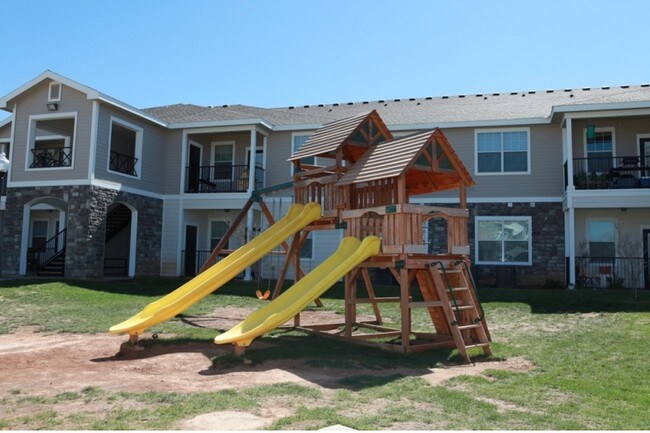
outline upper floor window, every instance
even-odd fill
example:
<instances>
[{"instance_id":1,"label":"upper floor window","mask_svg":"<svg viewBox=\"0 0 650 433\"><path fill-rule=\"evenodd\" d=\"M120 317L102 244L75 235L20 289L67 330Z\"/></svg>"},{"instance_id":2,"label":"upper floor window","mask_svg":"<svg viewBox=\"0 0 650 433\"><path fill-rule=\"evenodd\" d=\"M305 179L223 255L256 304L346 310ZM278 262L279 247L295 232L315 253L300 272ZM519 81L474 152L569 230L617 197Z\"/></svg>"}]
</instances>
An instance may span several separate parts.
<instances>
[{"instance_id":1,"label":"upper floor window","mask_svg":"<svg viewBox=\"0 0 650 433\"><path fill-rule=\"evenodd\" d=\"M108 170L114 172L131 176L137 177L140 166L141 155L142 151L143 129L137 126L116 118L111 118L109 161Z\"/></svg>"},{"instance_id":2,"label":"upper floor window","mask_svg":"<svg viewBox=\"0 0 650 433\"><path fill-rule=\"evenodd\" d=\"M312 134L292 134L292 154L297 152L300 148L309 138ZM300 164L312 165L316 165L316 159L314 156L300 159ZM292 174L294 165L292 163Z\"/></svg>"},{"instance_id":3,"label":"upper floor window","mask_svg":"<svg viewBox=\"0 0 650 433\"><path fill-rule=\"evenodd\" d=\"M476 236L477 264L500 264L531 265L532 259L531 217L519 216L517 217L476 217Z\"/></svg>"},{"instance_id":4,"label":"upper floor window","mask_svg":"<svg viewBox=\"0 0 650 433\"><path fill-rule=\"evenodd\" d=\"M215 180L224 180L231 181L233 177L234 151L234 143L230 142L214 142L212 148L212 160L214 169L212 179Z\"/></svg>"},{"instance_id":5,"label":"upper floor window","mask_svg":"<svg viewBox=\"0 0 650 433\"><path fill-rule=\"evenodd\" d=\"M61 83L53 82L52 81L49 85L48 92L48 102L57 102L61 100L61 94L62 88Z\"/></svg>"},{"instance_id":6,"label":"upper floor window","mask_svg":"<svg viewBox=\"0 0 650 433\"><path fill-rule=\"evenodd\" d=\"M476 150L476 174L527 174L530 172L529 165L529 155L530 151L529 140L529 129L488 130L477 130L475 134Z\"/></svg>"},{"instance_id":7,"label":"upper floor window","mask_svg":"<svg viewBox=\"0 0 650 433\"><path fill-rule=\"evenodd\" d=\"M72 167L74 145L76 114L64 113L50 115L38 115L30 116L29 131L30 145L27 163L29 168L65 168Z\"/></svg>"},{"instance_id":8,"label":"upper floor window","mask_svg":"<svg viewBox=\"0 0 650 433\"><path fill-rule=\"evenodd\" d=\"M597 128L591 137L585 129L585 149L588 166L587 168L589 172L603 173L607 172L612 166L612 161L614 149L614 130L610 128Z\"/></svg>"}]
</instances>

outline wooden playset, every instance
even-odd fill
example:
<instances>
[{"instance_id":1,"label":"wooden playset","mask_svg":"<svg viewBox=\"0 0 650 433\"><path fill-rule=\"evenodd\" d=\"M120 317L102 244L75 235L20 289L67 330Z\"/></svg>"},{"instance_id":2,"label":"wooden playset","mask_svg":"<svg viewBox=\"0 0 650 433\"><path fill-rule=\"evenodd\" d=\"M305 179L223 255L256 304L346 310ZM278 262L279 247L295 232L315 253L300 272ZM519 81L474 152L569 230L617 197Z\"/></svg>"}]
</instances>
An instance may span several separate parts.
<instances>
[{"instance_id":1,"label":"wooden playset","mask_svg":"<svg viewBox=\"0 0 650 433\"><path fill-rule=\"evenodd\" d=\"M381 253L363 262L345 276L345 322L301 326L299 315L294 318L295 326L306 331L350 340L405 352L442 348L456 348L469 363L469 348L480 348L485 355L491 355L490 336L471 276L467 230L468 216L466 190L474 181L440 129L415 134L395 139L376 111L324 124L290 159L294 169L294 182L281 187L293 187L295 203L318 202L322 208L322 217L295 234L292 241L283 244L286 255L272 298L280 294L289 267L294 265L296 281L304 276L300 263L300 249L312 230L344 230L346 236L353 236L360 239L373 234L383 239ZM447 250L445 254L430 254L423 240L423 225L433 218L446 222ZM451 190L459 191L459 206L454 208L411 204L409 198L415 195ZM371 268L388 269L399 286L399 293L390 297L376 297L371 276ZM401 328L395 329L384 326L379 305L385 303L398 303L401 314ZM427 310L433 325L431 332L416 332L412 329L411 311L423 308ZM257 192L231 227L232 232L256 200L268 221L273 224L273 216ZM371 304L376 319L370 322L357 320L357 307L361 304ZM213 253L212 259L221 253L228 239L228 233ZM358 288L361 281L368 296L361 297ZM306 164L304 160L317 161L320 165ZM414 297L415 290L422 295Z\"/></svg>"}]
</instances>

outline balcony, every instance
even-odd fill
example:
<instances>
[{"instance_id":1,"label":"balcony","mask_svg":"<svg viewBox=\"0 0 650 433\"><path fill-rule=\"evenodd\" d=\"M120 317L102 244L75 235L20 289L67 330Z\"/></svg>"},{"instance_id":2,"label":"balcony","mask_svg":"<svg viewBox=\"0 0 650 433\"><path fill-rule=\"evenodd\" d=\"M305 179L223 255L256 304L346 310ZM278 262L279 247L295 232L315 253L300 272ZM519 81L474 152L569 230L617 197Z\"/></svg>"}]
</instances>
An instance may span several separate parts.
<instances>
[{"instance_id":1,"label":"balcony","mask_svg":"<svg viewBox=\"0 0 650 433\"><path fill-rule=\"evenodd\" d=\"M29 168L40 168L63 167L70 167L71 165L72 147L57 147L55 148L47 148L31 149L33 156L33 161Z\"/></svg>"},{"instance_id":2,"label":"balcony","mask_svg":"<svg viewBox=\"0 0 650 433\"><path fill-rule=\"evenodd\" d=\"M185 193L220 193L247 192L249 185L249 165L217 164L216 165L206 166L186 167L186 182ZM255 182L254 189L261 189L264 185L264 169L260 167L255 167Z\"/></svg>"},{"instance_id":3,"label":"balcony","mask_svg":"<svg viewBox=\"0 0 650 433\"><path fill-rule=\"evenodd\" d=\"M573 180L576 190L613 189L625 189L650 188L650 156L626 156L622 157L605 157L573 158Z\"/></svg>"},{"instance_id":4,"label":"balcony","mask_svg":"<svg viewBox=\"0 0 650 433\"><path fill-rule=\"evenodd\" d=\"M135 169L138 159L134 157L116 152L112 151L110 153L109 169L113 171L133 176L137 176L137 173Z\"/></svg>"}]
</instances>

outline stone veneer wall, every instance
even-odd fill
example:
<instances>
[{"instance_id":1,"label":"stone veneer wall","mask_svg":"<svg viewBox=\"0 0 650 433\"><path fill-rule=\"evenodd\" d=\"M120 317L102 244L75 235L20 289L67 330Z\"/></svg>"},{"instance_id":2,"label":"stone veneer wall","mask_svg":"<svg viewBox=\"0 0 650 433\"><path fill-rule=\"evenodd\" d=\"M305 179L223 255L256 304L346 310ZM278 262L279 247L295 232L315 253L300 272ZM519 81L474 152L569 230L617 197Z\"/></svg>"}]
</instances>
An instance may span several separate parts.
<instances>
[{"instance_id":1,"label":"stone veneer wall","mask_svg":"<svg viewBox=\"0 0 650 433\"><path fill-rule=\"evenodd\" d=\"M109 206L116 202L127 204L138 211L138 219L136 249L136 276L158 276L160 272L160 257L162 226L162 200L125 192L93 186L52 186L48 187L8 188L5 214L3 251L11 252L2 256L2 272L15 274L19 273L20 248L23 219L23 209L26 204L38 198L55 198L67 203L66 277L94 278L103 276L106 213Z\"/></svg>"},{"instance_id":2,"label":"stone veneer wall","mask_svg":"<svg viewBox=\"0 0 650 433\"><path fill-rule=\"evenodd\" d=\"M538 287L549 281L553 281L562 284L565 280L565 264L564 219L561 203L513 203L510 208L507 203L470 203L468 207L470 212L470 220L468 224L468 235L472 263L476 260L475 239L475 216L530 216L532 220L532 266L517 266L473 265L473 273L478 285L505 287ZM446 238L447 240L446 224L442 220L432 219L429 226L429 252L434 254L447 252ZM454 205L442 205L440 206L458 207Z\"/></svg>"}]
</instances>

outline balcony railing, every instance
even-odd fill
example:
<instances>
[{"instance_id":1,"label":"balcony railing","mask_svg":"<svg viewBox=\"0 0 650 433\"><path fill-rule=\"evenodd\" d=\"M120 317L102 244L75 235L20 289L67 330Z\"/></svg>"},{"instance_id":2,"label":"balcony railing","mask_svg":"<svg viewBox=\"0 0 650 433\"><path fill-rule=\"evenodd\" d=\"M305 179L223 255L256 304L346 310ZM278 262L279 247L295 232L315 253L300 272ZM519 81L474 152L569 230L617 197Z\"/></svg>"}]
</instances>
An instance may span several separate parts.
<instances>
[{"instance_id":1,"label":"balcony railing","mask_svg":"<svg viewBox=\"0 0 650 433\"><path fill-rule=\"evenodd\" d=\"M626 156L624 157L600 157L578 158L573 159L573 179L575 188L579 190L604 189L645 188L650 188L650 156L641 157L639 156Z\"/></svg>"},{"instance_id":2,"label":"balcony railing","mask_svg":"<svg viewBox=\"0 0 650 433\"><path fill-rule=\"evenodd\" d=\"M72 162L71 155L72 157L72 147L58 147L55 148L31 149L33 157L33 161L29 168L67 167L70 167Z\"/></svg>"},{"instance_id":3,"label":"balcony railing","mask_svg":"<svg viewBox=\"0 0 650 433\"><path fill-rule=\"evenodd\" d=\"M186 193L200 193L247 192L249 185L249 165L216 164L209 166L186 167ZM264 187L264 169L260 167L255 167L255 182L254 189L258 189Z\"/></svg>"},{"instance_id":4,"label":"balcony railing","mask_svg":"<svg viewBox=\"0 0 650 433\"><path fill-rule=\"evenodd\" d=\"M599 288L613 288L617 289L628 288L634 289L643 288L650 288L650 281L648 281L648 260L641 257L586 257L576 257L576 284L578 287Z\"/></svg>"},{"instance_id":5,"label":"balcony railing","mask_svg":"<svg viewBox=\"0 0 650 433\"><path fill-rule=\"evenodd\" d=\"M0 180L0 196L6 196L7 192L7 177L5 174Z\"/></svg>"},{"instance_id":6,"label":"balcony railing","mask_svg":"<svg viewBox=\"0 0 650 433\"><path fill-rule=\"evenodd\" d=\"M137 176L137 173L135 169L138 159L134 157L116 152L110 151L110 157L109 168L110 170L133 176Z\"/></svg>"}]
</instances>

